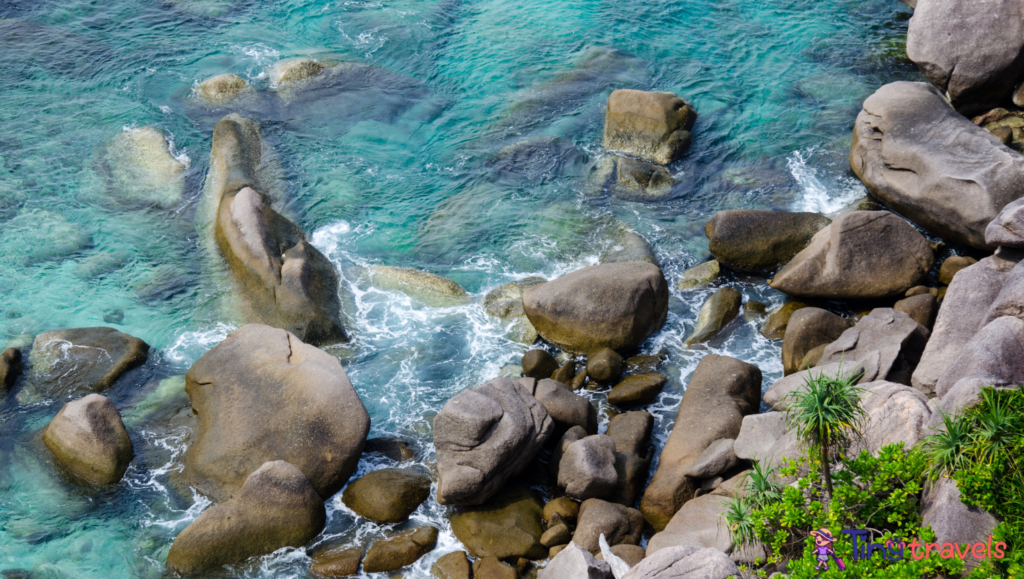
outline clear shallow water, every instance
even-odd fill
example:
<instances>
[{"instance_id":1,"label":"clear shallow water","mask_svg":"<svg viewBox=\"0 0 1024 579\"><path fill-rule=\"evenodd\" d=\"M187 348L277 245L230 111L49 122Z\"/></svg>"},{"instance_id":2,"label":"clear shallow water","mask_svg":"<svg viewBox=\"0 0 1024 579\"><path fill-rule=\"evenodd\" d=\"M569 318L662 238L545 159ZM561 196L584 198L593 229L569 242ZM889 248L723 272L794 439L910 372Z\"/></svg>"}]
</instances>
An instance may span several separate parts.
<instances>
[{"instance_id":1,"label":"clear shallow water","mask_svg":"<svg viewBox=\"0 0 1024 579\"><path fill-rule=\"evenodd\" d=\"M55 473L38 433L66 400L19 405L15 390L0 407L0 569L28 568L41 577L158 577L172 538L208 504L175 479L191 425L179 375L236 325L215 306L227 290L211 279L197 215L214 123L228 111L203 109L189 97L197 81L230 71L266 90L268 66L286 57L321 54L379 67L362 87L288 107L250 109L282 163L288 210L343 274L345 315L356 341L336 350L372 416L372 433L417 437L430 460L429 422L448 397L494 376L524 352L477 304L438 309L369 285L362 268L375 263L419 268L453 278L478 298L496 285L531 274L553 277L595 262L623 222L650 240L672 285L684 269L708 258L703 226L717 210L744 207L836 212L865 193L846 163L851 126L862 99L887 81L917 76L899 53L909 9L894 0L681 1L559 2L522 1L278 2L207 0L12 3L0 0L0 222L0 333L9 345L25 345L35 333L62 327L112 325L103 318L121 309L120 329L152 344L151 360L107 393L125 415L137 454L122 486L99 494L71 487ZM625 201L600 190L590 178L601 157L602 106L610 90L622 87L675 91L699 111L692 151L670 168L678 181L669 198L654 202ZM188 160L186 202L169 210L137 209L112 202L97 171L98 149L123 130L151 125L168 135L179 158ZM701 356L713 350L758 364L768 384L782 373L778 345L759 337L755 321L736 321L725 336L694 350L682 344L711 289L673 294L667 327L643 346L646 353L668 350L670 384L655 407L658 444L664 441L687 379ZM321 542L368 542L385 531L347 513L338 496L330 503L330 522ZM306 577L309 561L301 551L285 551L232 571L237 577ZM438 548L405 576L425 577L434 558L458 547L439 506L429 500L413 517L444 528ZM784 298L757 278L730 278L745 297L779 305ZM520 141L544 142L558 141L511 160L498 152Z\"/></svg>"}]
</instances>

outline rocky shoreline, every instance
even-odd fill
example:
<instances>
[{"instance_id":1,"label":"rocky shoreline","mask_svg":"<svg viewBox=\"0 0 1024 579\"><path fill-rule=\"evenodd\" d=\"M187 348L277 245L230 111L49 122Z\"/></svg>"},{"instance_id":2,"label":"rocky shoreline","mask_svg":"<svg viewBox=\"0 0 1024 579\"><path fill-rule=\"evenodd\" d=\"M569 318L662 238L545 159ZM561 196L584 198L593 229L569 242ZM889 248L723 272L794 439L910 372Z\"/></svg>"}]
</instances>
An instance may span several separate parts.
<instances>
[{"instance_id":1,"label":"rocky shoreline","mask_svg":"<svg viewBox=\"0 0 1024 579\"><path fill-rule=\"evenodd\" d=\"M983 386L1014 387L1024 381L1024 158L1018 150L1024 74L1024 13L1007 1L992 7L1003 27L975 15L965 2L918 1L906 50L933 84L895 81L867 98L853 125L850 166L882 209L853 207L834 216L755 210L721 210L704 227L712 259L667 280L648 241L625 228L598 263L550 280L533 276L499 286L482 298L482 311L506 324L509 338L533 346L514 367L449 399L432 420L433 456L397 439L369 439L370 415L331 348L350 338L336 266L307 239L279 190L273 156L251 111L295 107L307 95L382 72L328 59L288 59L271 68L271 91L258 91L236 75L221 74L196 85L193 105L217 114L200 221L211 277L232 290L221 314L241 326L194 363L183 380L195 425L176 484L214 502L172 542L165 569L185 576L202 575L286 548L302 550L316 542L327 524L327 502L340 492L343 505L368 523L402 526L367 545L319 544L307 553L314 577L399 572L437 548L440 529L409 518L427 500L446 507L451 530L466 550L446 553L431 568L439 579L649 579L737 577L766 556L762 548L735 545L725 519L726 499L742 497L753 464L777 466L808 451L786 418L787 402L815 375L853 372L865 415L863 436L851 450L876 454L893 442L912 447L943 426L943 417L977 404ZM70 399L38 435L67 479L93 493L120 483L135 454L129 434L133 426L103 393L152 355L146 342L110 328L78 328L38 334L29 348L10 348L0 355L0 395L16 392L18 403ZM631 199L656 197L672 179L667 168L694 145L694 108L674 94L620 88L608 96L603 141L608 157L593 182ZM642 344L662 330L668 318L671 283L679 292L714 287L685 343L693 347L728 335L740 315L761 321L766 339L781 340L784 375L762 394L762 370L743 360L707 353L690 378L663 449L653 439L651 409L666 383L663 354L643 354ZM110 140L103 152L107 179L132 192L126 201L168 208L180 198L182 166L172 162L164 136L152 128ZM921 515L940 543L985 541L998 520L961 502L956 485L946 477L921 498ZM474 298L458 283L432 273L380 264L367 268L369 283L439 308L466 305ZM772 311L729 285L723 272L757 276L792 299ZM361 456L377 453L396 463L352 479ZM1005 40L997 55L964 54L964 38L973 46ZM610 410L601 417L583 389L605 397ZM921 231L955 246L960 254L937 260L942 248Z\"/></svg>"}]
</instances>

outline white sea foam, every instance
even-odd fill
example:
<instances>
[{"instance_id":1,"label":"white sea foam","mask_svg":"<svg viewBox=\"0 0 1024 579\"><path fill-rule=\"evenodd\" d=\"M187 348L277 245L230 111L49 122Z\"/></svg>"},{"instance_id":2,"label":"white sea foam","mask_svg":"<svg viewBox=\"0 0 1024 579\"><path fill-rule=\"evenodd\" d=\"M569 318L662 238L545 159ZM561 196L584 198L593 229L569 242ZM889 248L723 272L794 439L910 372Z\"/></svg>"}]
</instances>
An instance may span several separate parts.
<instances>
[{"instance_id":1,"label":"white sea foam","mask_svg":"<svg viewBox=\"0 0 1024 579\"><path fill-rule=\"evenodd\" d=\"M804 192L804 196L797 203L796 210L829 214L834 214L867 194L866 188L858 181L843 174L825 175L820 176L817 168L810 166L809 160L818 152L815 147L804 151L795 151L787 160L787 166L791 174Z\"/></svg>"},{"instance_id":2,"label":"white sea foam","mask_svg":"<svg viewBox=\"0 0 1024 579\"><path fill-rule=\"evenodd\" d=\"M165 359L172 362L191 365L204 353L223 340L232 331L238 328L233 325L219 322L214 325L202 330L182 332L164 353Z\"/></svg>"}]
</instances>

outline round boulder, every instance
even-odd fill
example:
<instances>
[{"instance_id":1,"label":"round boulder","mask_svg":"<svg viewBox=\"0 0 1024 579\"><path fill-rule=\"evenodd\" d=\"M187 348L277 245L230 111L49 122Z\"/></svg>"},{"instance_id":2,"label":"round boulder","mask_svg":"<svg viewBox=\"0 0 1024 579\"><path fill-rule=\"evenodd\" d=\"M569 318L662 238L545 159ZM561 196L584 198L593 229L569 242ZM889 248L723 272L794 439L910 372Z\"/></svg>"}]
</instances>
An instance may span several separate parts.
<instances>
[{"instance_id":1,"label":"round boulder","mask_svg":"<svg viewBox=\"0 0 1024 579\"><path fill-rule=\"evenodd\" d=\"M249 476L233 498L209 508L176 537L168 554L166 565L168 571L187 575L191 575L214 571L225 565L244 561L251 557L265 555L284 547L300 547L308 543L320 533L326 523L326 512L323 501L299 468L284 461L273 461L264 464Z\"/></svg>"},{"instance_id":2,"label":"round boulder","mask_svg":"<svg viewBox=\"0 0 1024 579\"><path fill-rule=\"evenodd\" d=\"M617 380L621 373L623 362L623 358L611 348L603 348L588 355L586 368L587 376L594 381L603 382L611 382Z\"/></svg>"},{"instance_id":3,"label":"round boulder","mask_svg":"<svg viewBox=\"0 0 1024 579\"><path fill-rule=\"evenodd\" d=\"M709 249L718 262L732 269L743 271L758 271L773 270L785 264L809 244L814 235L832 222L826 217L816 213L795 213L765 210L725 210L717 213L705 226L705 234L709 240Z\"/></svg>"},{"instance_id":4,"label":"round boulder","mask_svg":"<svg viewBox=\"0 0 1024 579\"><path fill-rule=\"evenodd\" d=\"M539 349L533 349L524 354L521 361L523 372L527 377L538 379L543 379L550 378L558 368L557 361L546 351Z\"/></svg>"},{"instance_id":5,"label":"round boulder","mask_svg":"<svg viewBox=\"0 0 1024 579\"><path fill-rule=\"evenodd\" d=\"M248 476L268 460L286 460L300 469L323 499L334 495L354 472L365 443L370 423L369 416L337 358L303 342L289 332L259 324L249 324L233 332L196 362L186 375L186 389L198 421L192 444L185 453L185 479L202 492L218 500L229 498L242 486Z\"/></svg>"},{"instance_id":6,"label":"round boulder","mask_svg":"<svg viewBox=\"0 0 1024 579\"><path fill-rule=\"evenodd\" d=\"M371 472L351 483L344 491L342 497L343 503L360 516L378 523L397 523L405 520L430 494L431 480L424 474L410 470L391 468L387 468Z\"/></svg>"},{"instance_id":7,"label":"round boulder","mask_svg":"<svg viewBox=\"0 0 1024 579\"><path fill-rule=\"evenodd\" d=\"M79 480L91 485L109 485L119 482L134 456L133 447L118 411L110 400L100 394L90 394L78 400L65 404L43 432L42 440L59 464L68 472Z\"/></svg>"},{"instance_id":8,"label":"round boulder","mask_svg":"<svg viewBox=\"0 0 1024 579\"><path fill-rule=\"evenodd\" d=\"M959 271L977 263L976 259L965 256L958 256L954 255L945 259L940 267L939 278L940 283L947 286L951 283L954 277Z\"/></svg>"},{"instance_id":9,"label":"round boulder","mask_svg":"<svg viewBox=\"0 0 1024 579\"><path fill-rule=\"evenodd\" d=\"M558 485L564 489L569 496L581 500L593 498L609 498L614 491L618 482L618 477L615 467L615 443L608 435L598 434L583 438L569 445L560 459L558 474Z\"/></svg>"},{"instance_id":10,"label":"round boulder","mask_svg":"<svg viewBox=\"0 0 1024 579\"><path fill-rule=\"evenodd\" d=\"M926 276L935 260L929 241L901 217L885 211L854 211L838 215L832 224L815 235L810 245L795 256L768 284L773 288L798 297L836 299L865 299L880 298L903 294ZM879 251L878 247L884 247L887 251Z\"/></svg>"},{"instance_id":11,"label":"round boulder","mask_svg":"<svg viewBox=\"0 0 1024 579\"><path fill-rule=\"evenodd\" d=\"M195 89L196 95L209 104L217 106L224 106L243 94L252 92L251 85L237 75L228 73L214 76L200 83Z\"/></svg>"},{"instance_id":12,"label":"round boulder","mask_svg":"<svg viewBox=\"0 0 1024 579\"><path fill-rule=\"evenodd\" d=\"M530 321L544 339L569 352L584 354L601 348L622 349L635 348L664 324L668 309L668 287L660 268L649 263L630 262L603 264L584 268L552 281L530 288L523 293L523 307Z\"/></svg>"}]
</instances>

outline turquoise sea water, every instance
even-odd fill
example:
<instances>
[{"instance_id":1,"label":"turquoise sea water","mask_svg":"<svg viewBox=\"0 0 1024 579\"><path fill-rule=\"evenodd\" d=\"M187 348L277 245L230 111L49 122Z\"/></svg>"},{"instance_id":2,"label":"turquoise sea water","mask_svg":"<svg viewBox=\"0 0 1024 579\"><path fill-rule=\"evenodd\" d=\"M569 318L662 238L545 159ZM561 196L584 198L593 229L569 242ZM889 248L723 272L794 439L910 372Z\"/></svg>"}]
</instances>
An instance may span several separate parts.
<instances>
[{"instance_id":1,"label":"turquoise sea water","mask_svg":"<svg viewBox=\"0 0 1024 579\"><path fill-rule=\"evenodd\" d=\"M124 414L138 455L120 487L99 493L72 487L55 472L38 434L66 400L19 401L17 385L0 407L0 569L29 569L35 577L159 577L172 539L209 504L175 480L191 425L180 377L193 361L236 326L214 304L228 290L209 278L208 256L196 217L215 122L229 110L204 108L190 95L198 81L230 71L266 91L268 66L292 56L325 56L377 67L361 84L282 107L258 106L249 110L280 157L289 212L342 273L345 314L355 342L337 351L372 417L372 433L415 437L430 460L429 421L446 400L461 390L491 378L526 351L476 304L438 309L369 285L363 267L376 263L419 268L455 279L478 299L501 283L531 274L553 277L595 262L624 223L649 239L674 289L668 324L643 347L646 353L668 350L670 384L654 408L663 443L685 384L700 357L712 350L759 364L767 385L781 374L778 345L759 336L755 320L740 321L709 345L688 350L682 343L711 289L680 293L673 286L681 271L708 258L703 226L717 210L742 207L835 212L866 194L848 169L849 135L861 101L883 83L918 76L902 51L910 9L894 0L654 1L451 0L256 2L245 0L0 1L0 333L7 345L26 346L34 334L55 328L112 325L153 345L150 360L107 393ZM692 103L699 113L692 150L670 168L677 181L669 197L655 201L624 200L595 185L606 97L615 87L671 91ZM186 201L168 209L142 209L111 200L99 170L100 147L114 135L150 125L167 135L178 158L186 162ZM359 521L335 498L322 542L366 543L389 529ZM229 576L307 577L309 560L302 551L286 550L234 569ZM443 527L439 547L405 575L426 578L433 559L458 547L439 506L430 499L412 518ZM726 279L746 297L777 305L785 300L756 277ZM498 153L523 140L533 144L514 157Z\"/></svg>"}]
</instances>

